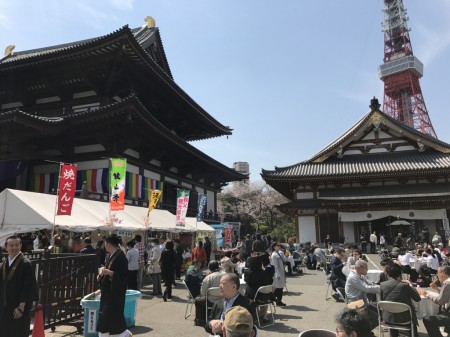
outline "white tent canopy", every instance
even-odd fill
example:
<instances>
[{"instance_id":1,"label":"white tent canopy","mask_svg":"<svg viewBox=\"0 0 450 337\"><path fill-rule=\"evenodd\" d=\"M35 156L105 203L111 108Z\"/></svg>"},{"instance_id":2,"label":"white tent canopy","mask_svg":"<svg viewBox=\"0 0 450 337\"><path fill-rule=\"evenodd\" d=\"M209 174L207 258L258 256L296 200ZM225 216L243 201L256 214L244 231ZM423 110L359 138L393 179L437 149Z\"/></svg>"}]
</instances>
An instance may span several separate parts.
<instances>
[{"instance_id":1,"label":"white tent canopy","mask_svg":"<svg viewBox=\"0 0 450 337\"><path fill-rule=\"evenodd\" d=\"M186 223L196 231L213 232L216 230L204 222L202 221L196 221L198 220L194 217L187 217L186 219Z\"/></svg>"},{"instance_id":2,"label":"white tent canopy","mask_svg":"<svg viewBox=\"0 0 450 337\"><path fill-rule=\"evenodd\" d=\"M126 205L125 210L113 213L119 221L109 226L106 220L109 216L109 203L84 199L75 198L73 205L71 216L54 216L55 210L56 195L37 193L10 189L6 189L0 193L0 245L6 237L14 234L32 232L44 229L52 229L54 222L56 228L77 232L83 232L97 230L149 230L175 232L190 232L195 231L195 224L193 228L188 224L184 227L175 226L175 215L165 210L154 209L146 220L147 208Z\"/></svg>"}]
</instances>

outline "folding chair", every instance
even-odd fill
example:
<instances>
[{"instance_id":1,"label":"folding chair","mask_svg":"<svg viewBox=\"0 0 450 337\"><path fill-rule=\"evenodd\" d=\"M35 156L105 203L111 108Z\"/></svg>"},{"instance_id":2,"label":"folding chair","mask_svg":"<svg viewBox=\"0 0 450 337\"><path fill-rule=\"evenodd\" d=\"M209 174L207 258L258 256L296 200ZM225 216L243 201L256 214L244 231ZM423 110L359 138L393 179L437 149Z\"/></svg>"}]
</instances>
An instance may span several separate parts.
<instances>
[{"instance_id":1,"label":"folding chair","mask_svg":"<svg viewBox=\"0 0 450 337\"><path fill-rule=\"evenodd\" d=\"M206 314L205 321L208 322L209 320L209 310L211 310L215 307L219 307L222 308L223 306L223 297L220 291L220 287L212 287L207 290L206 295ZM216 300L215 302L211 301L213 305L209 306L208 305L208 301L209 303L208 297L209 297L213 296L217 298L218 297L220 297L220 300Z\"/></svg>"},{"instance_id":2,"label":"folding chair","mask_svg":"<svg viewBox=\"0 0 450 337\"><path fill-rule=\"evenodd\" d=\"M340 298L344 303L348 304L348 299L346 297L345 288L341 287L337 287L336 290Z\"/></svg>"},{"instance_id":3,"label":"folding chair","mask_svg":"<svg viewBox=\"0 0 450 337\"><path fill-rule=\"evenodd\" d=\"M402 331L410 331L411 337L415 337L414 328L414 322L412 318L412 314L411 309L407 304L397 302L387 301L380 301L377 305L378 316L379 326L379 337L384 337L384 331L394 329ZM402 323L391 323L385 322L382 315L382 311L395 314L406 312L410 313L409 314L409 321Z\"/></svg>"},{"instance_id":4,"label":"folding chair","mask_svg":"<svg viewBox=\"0 0 450 337\"><path fill-rule=\"evenodd\" d=\"M326 277L327 289L325 299L328 300L331 298L331 293L330 288L332 285L331 279L330 279L332 274L331 273L327 274L326 270L324 268L324 273ZM329 295L330 293L330 297Z\"/></svg>"},{"instance_id":5,"label":"folding chair","mask_svg":"<svg viewBox=\"0 0 450 337\"><path fill-rule=\"evenodd\" d=\"M255 300L256 306L256 310L258 325L259 328L271 326L275 324L274 317L275 307L273 303L272 299L270 296L271 295L273 290L272 285L266 285L268 286L263 286L259 287L255 295L254 302ZM270 313L272 317L272 323L269 322L267 325L261 326L260 318L258 313L258 309L263 307L267 307L268 313ZM269 299L262 301L257 299L259 294L269 294Z\"/></svg>"},{"instance_id":6,"label":"folding chair","mask_svg":"<svg viewBox=\"0 0 450 337\"><path fill-rule=\"evenodd\" d=\"M301 333L300 333L298 337L336 337L336 333L337 332L328 330L322 329L313 329L309 330L306 330Z\"/></svg>"},{"instance_id":7,"label":"folding chair","mask_svg":"<svg viewBox=\"0 0 450 337\"><path fill-rule=\"evenodd\" d=\"M188 295L187 299L188 299L186 308L185 313L185 319L186 319L191 316L192 310L192 308L194 305L195 304L194 299L187 285L183 279L183 283L188 291Z\"/></svg>"}]
</instances>

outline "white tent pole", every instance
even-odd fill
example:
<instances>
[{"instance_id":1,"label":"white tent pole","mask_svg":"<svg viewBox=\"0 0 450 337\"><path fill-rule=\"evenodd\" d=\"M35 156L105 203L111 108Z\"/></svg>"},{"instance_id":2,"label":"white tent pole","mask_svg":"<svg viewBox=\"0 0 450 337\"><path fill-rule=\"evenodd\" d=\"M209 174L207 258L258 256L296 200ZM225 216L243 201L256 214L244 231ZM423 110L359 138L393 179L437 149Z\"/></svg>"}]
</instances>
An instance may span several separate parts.
<instances>
[{"instance_id":1,"label":"white tent pole","mask_svg":"<svg viewBox=\"0 0 450 337\"><path fill-rule=\"evenodd\" d=\"M54 235L56 223L56 217L58 201L59 187L59 183L61 172L61 168L63 163L60 162L59 165L60 165L59 168L58 179L56 195L55 201L54 216L52 227L50 245L53 246L54 244Z\"/></svg>"}]
</instances>

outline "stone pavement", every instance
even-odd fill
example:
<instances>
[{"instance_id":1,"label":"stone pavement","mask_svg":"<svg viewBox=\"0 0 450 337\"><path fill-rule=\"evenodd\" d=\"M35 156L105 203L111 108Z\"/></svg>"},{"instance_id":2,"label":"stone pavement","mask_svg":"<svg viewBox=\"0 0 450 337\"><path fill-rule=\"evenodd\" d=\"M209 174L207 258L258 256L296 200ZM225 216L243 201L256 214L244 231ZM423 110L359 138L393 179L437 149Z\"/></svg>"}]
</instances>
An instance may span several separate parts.
<instances>
[{"instance_id":1,"label":"stone pavement","mask_svg":"<svg viewBox=\"0 0 450 337\"><path fill-rule=\"evenodd\" d=\"M277 307L275 317L276 325L259 330L259 337L298 336L300 332L308 329L319 328L334 330L335 326L334 320L337 313L344 308L344 303L336 303L333 299L325 300L325 295L327 288L325 275L322 271L308 270L305 275L288 277L287 286L288 292L284 294L283 301L288 305L284 307ZM202 327L193 326L194 315L184 320L184 315L186 307L186 291L182 283L178 283L177 287L173 290L173 299L163 303L162 298L150 295L152 286L145 286L143 290L143 298L138 301L138 308L135 327L131 329L135 337L154 336L163 337L208 336ZM74 327L66 326L58 326L54 332L46 331L46 337L67 336L79 336ZM369 269L380 268L378 255L368 255L370 261ZM419 337L427 336L422 323L420 321L419 332ZM378 337L378 332L375 328L374 332Z\"/></svg>"}]
</instances>

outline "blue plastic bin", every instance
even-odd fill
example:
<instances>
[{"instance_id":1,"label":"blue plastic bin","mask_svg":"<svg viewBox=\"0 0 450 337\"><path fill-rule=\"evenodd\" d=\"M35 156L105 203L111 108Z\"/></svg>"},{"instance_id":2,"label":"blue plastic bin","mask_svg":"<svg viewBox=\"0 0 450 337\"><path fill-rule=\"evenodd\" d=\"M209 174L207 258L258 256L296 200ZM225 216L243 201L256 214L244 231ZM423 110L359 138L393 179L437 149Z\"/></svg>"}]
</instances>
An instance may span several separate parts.
<instances>
[{"instance_id":1,"label":"blue plastic bin","mask_svg":"<svg viewBox=\"0 0 450 337\"><path fill-rule=\"evenodd\" d=\"M96 298L92 300L93 294L89 294L81 300L81 304L84 309L84 337L98 337L98 333L96 331L100 305L100 296L94 297ZM136 313L137 309L137 300L141 298L142 296L141 292L133 290L127 290L125 302L124 313L126 323L126 327L129 328L135 326Z\"/></svg>"}]
</instances>

